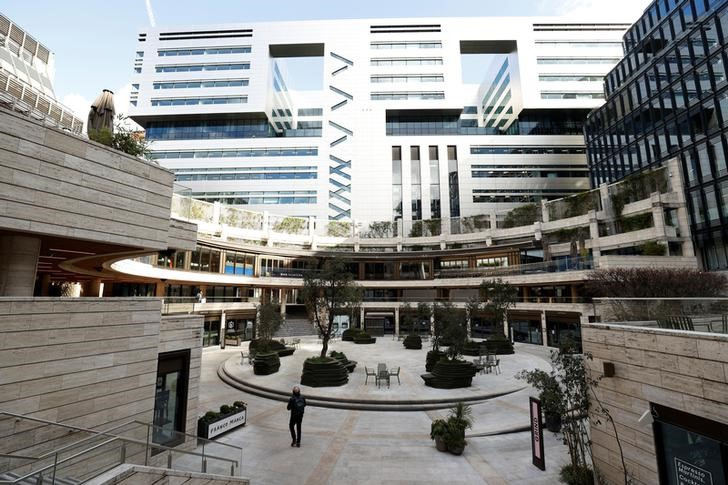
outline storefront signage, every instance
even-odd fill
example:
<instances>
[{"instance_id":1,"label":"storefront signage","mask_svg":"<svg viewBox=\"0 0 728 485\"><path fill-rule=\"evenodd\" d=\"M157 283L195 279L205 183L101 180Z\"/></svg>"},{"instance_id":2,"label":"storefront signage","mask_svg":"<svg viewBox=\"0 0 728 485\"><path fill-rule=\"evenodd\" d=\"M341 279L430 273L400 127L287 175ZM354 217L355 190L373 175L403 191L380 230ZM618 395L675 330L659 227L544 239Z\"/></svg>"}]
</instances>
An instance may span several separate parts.
<instances>
[{"instance_id":1,"label":"storefront signage","mask_svg":"<svg viewBox=\"0 0 728 485\"><path fill-rule=\"evenodd\" d=\"M207 430L207 434L205 437L209 439L219 435L239 426L246 424L246 409L244 409L235 414L209 424Z\"/></svg>"},{"instance_id":2,"label":"storefront signage","mask_svg":"<svg viewBox=\"0 0 728 485\"><path fill-rule=\"evenodd\" d=\"M713 475L708 471L695 465L675 457L675 471L678 485L713 485Z\"/></svg>"},{"instance_id":3,"label":"storefront signage","mask_svg":"<svg viewBox=\"0 0 728 485\"><path fill-rule=\"evenodd\" d=\"M542 470L545 470L544 448L543 439L543 428L541 416L541 404L539 400L530 396L529 400L529 404L531 423L532 453L532 459L533 465Z\"/></svg>"}]
</instances>

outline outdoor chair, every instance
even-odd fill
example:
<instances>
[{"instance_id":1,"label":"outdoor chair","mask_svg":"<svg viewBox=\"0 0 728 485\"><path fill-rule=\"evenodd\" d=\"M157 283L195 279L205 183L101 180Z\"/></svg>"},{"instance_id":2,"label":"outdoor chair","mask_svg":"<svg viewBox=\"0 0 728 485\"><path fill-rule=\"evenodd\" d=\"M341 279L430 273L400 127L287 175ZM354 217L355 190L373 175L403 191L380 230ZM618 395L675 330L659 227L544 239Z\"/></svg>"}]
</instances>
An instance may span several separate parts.
<instances>
[{"instance_id":1,"label":"outdoor chair","mask_svg":"<svg viewBox=\"0 0 728 485\"><path fill-rule=\"evenodd\" d=\"M248 363L248 364L252 365L253 361L253 353L251 352L245 353L247 352L241 351L241 365L245 363L246 359Z\"/></svg>"},{"instance_id":2,"label":"outdoor chair","mask_svg":"<svg viewBox=\"0 0 728 485\"><path fill-rule=\"evenodd\" d=\"M400 374L400 367L397 367L396 370L390 370L389 373L389 377L396 377L398 381L398 385L401 385L399 374Z\"/></svg>"},{"instance_id":3,"label":"outdoor chair","mask_svg":"<svg viewBox=\"0 0 728 485\"><path fill-rule=\"evenodd\" d=\"M377 369L377 375L376 379L378 387L380 385L382 380L386 380L388 388L390 384L389 372L385 363L379 363Z\"/></svg>"},{"instance_id":4,"label":"outdoor chair","mask_svg":"<svg viewBox=\"0 0 728 485\"><path fill-rule=\"evenodd\" d=\"M721 333L725 334L728 333L728 315L724 314L721 319L721 321L714 321L710 322L709 327L711 332L717 333Z\"/></svg>"},{"instance_id":5,"label":"outdoor chair","mask_svg":"<svg viewBox=\"0 0 728 485\"><path fill-rule=\"evenodd\" d=\"M677 330L685 330L694 331L694 327L693 323L692 318L687 316L681 315L675 316L668 316L663 319L657 319L658 327L663 328Z\"/></svg>"},{"instance_id":6,"label":"outdoor chair","mask_svg":"<svg viewBox=\"0 0 728 485\"><path fill-rule=\"evenodd\" d=\"M495 356L497 355L492 354L488 354L485 360L485 364L486 372L489 373L494 370L497 375L500 371L499 365L500 359Z\"/></svg>"},{"instance_id":7,"label":"outdoor chair","mask_svg":"<svg viewBox=\"0 0 728 485\"><path fill-rule=\"evenodd\" d=\"M367 385L368 379L370 376L374 378L376 385L376 383L378 379L377 373L374 369L370 370L365 366L365 372L366 376L365 381L365 385Z\"/></svg>"}]
</instances>

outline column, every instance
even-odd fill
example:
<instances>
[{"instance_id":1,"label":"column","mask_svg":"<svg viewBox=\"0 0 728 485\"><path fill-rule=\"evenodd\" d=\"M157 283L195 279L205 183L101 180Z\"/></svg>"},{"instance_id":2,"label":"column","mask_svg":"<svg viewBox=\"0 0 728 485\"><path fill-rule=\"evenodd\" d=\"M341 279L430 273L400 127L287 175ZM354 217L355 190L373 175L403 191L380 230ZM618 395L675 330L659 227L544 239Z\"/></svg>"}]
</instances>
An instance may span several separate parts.
<instances>
[{"instance_id":1,"label":"column","mask_svg":"<svg viewBox=\"0 0 728 485\"><path fill-rule=\"evenodd\" d=\"M399 337L400 329L400 310L399 306L394 308L395 328L395 336Z\"/></svg>"},{"instance_id":2,"label":"column","mask_svg":"<svg viewBox=\"0 0 728 485\"><path fill-rule=\"evenodd\" d=\"M288 290L282 289L279 290L280 300L280 311L281 315L285 318L286 313L287 291Z\"/></svg>"},{"instance_id":3,"label":"column","mask_svg":"<svg viewBox=\"0 0 728 485\"><path fill-rule=\"evenodd\" d=\"M360 329L364 329L365 313L365 311L363 307L361 308L360 309L360 316L359 327Z\"/></svg>"},{"instance_id":4,"label":"column","mask_svg":"<svg viewBox=\"0 0 728 485\"><path fill-rule=\"evenodd\" d=\"M0 296L19 296L32 297L34 293L37 266L41 243L41 239L31 237L11 235L9 236L0 236L0 253L2 257L0 261Z\"/></svg>"},{"instance_id":5,"label":"column","mask_svg":"<svg viewBox=\"0 0 728 485\"><path fill-rule=\"evenodd\" d=\"M548 337L547 332L547 327L546 312L542 310L541 315L541 326L542 340L542 344L543 346L547 346Z\"/></svg>"},{"instance_id":6,"label":"column","mask_svg":"<svg viewBox=\"0 0 728 485\"><path fill-rule=\"evenodd\" d=\"M89 281L85 288L84 295L82 296L91 297L97 297L101 296L101 288L102 284L100 279L97 278Z\"/></svg>"},{"instance_id":7,"label":"column","mask_svg":"<svg viewBox=\"0 0 728 485\"><path fill-rule=\"evenodd\" d=\"M220 322L220 348L223 349L225 348L225 334L227 325L226 324L226 315L224 309L221 313Z\"/></svg>"}]
</instances>

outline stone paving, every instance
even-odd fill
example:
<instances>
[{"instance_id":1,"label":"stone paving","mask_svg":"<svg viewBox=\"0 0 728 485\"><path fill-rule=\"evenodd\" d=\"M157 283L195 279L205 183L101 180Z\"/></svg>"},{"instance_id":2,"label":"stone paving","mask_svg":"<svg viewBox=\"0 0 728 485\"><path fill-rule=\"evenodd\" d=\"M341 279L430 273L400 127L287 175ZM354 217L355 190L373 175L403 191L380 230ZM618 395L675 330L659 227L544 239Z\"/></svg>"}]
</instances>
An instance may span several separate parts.
<instances>
[{"instance_id":1,"label":"stone paving","mask_svg":"<svg viewBox=\"0 0 728 485\"><path fill-rule=\"evenodd\" d=\"M253 484L443 484L507 484L511 483L544 484L558 483L558 470L568 459L567 450L558 437L548 432L544 437L547 469L543 472L531 465L530 432L486 436L470 436L463 456L438 452L429 437L430 420L447 413L443 411L380 412L308 407L303 422L302 448L291 448L288 427L288 412L283 403L245 394L230 387L221 381L217 374L217 367L241 351L238 347L224 349L206 349L203 353L200 392L200 412L217 408L222 404L240 400L248 401L248 424L217 439L244 448L242 476L251 478ZM525 389L472 406L476 424L470 434L481 434L528 425L528 397L533 391ZM512 371L503 373L504 383L515 370L519 361L540 367L547 366L545 351L538 346L518 346L513 361ZM366 347L373 353L396 348L385 342L386 338ZM388 356L385 362L400 360L399 353L411 352L402 348L392 357ZM383 389L375 391L373 387L367 391L393 396L394 392ZM358 384L356 376L349 385ZM417 383L425 393L424 384Z\"/></svg>"}]
</instances>

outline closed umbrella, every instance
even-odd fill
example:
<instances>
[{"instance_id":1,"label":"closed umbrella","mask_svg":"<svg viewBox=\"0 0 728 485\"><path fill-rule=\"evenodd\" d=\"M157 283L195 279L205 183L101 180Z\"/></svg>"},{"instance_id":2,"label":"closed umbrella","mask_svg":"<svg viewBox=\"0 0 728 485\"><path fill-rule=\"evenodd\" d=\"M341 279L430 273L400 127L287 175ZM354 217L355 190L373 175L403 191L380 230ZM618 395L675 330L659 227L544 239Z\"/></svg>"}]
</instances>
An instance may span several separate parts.
<instances>
[{"instance_id":1,"label":"closed umbrella","mask_svg":"<svg viewBox=\"0 0 728 485\"><path fill-rule=\"evenodd\" d=\"M92 104L88 115L87 132L95 132L108 131L113 134L114 125L115 111L112 91L105 89L102 92Z\"/></svg>"}]
</instances>

